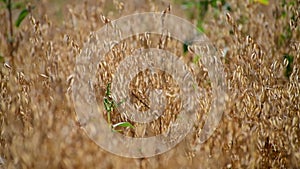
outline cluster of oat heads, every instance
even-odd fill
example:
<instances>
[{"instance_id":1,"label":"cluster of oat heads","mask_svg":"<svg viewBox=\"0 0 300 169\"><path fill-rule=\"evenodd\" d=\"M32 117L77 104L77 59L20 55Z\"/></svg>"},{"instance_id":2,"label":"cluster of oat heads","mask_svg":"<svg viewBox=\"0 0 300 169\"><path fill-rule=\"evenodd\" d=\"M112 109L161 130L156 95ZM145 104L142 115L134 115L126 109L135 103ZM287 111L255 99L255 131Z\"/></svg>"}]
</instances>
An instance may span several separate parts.
<instances>
[{"instance_id":1,"label":"cluster of oat heads","mask_svg":"<svg viewBox=\"0 0 300 169\"><path fill-rule=\"evenodd\" d=\"M218 132L211 141L211 144L219 143L222 148L230 157L233 161L229 166L237 167L250 166L255 166L277 168L298 168L300 159L299 143L300 130L299 115L299 87L300 89L299 76L300 61L299 54L299 27L292 28L289 23L296 21L297 13L293 10L289 11L284 9L299 9L299 2L294 1L293 5L281 4L279 2L271 4L267 7L252 3L236 4L237 9L219 18L228 22L226 23L222 21L213 26L221 26L225 25L227 29L221 29L222 33L218 37L223 41L216 41L217 44L225 49L224 58L224 64L226 69L230 100L228 103L228 108L225 114L224 121L218 130L223 137L217 137ZM292 68L289 77L285 73L290 64ZM273 16L283 11L287 12L285 16L280 15L276 18ZM287 55L292 56L293 61L287 59ZM218 141L219 138L226 138L226 140ZM223 126L226 130L222 131ZM216 31L220 31L219 27Z\"/></svg>"},{"instance_id":2,"label":"cluster of oat heads","mask_svg":"<svg viewBox=\"0 0 300 169\"><path fill-rule=\"evenodd\" d=\"M142 137L147 137L159 135L167 131L170 123L174 122L182 106L182 100L178 97L180 89L179 90L178 82L175 82L172 76L164 71L158 70L154 74L152 70L146 69L135 76L130 83L129 87L130 92L127 98L140 112L149 110L150 102L154 102L150 100L149 92L156 89L163 90L161 91L166 98L165 107L162 108L163 112L159 112L163 115L158 118L154 118L152 122L143 124L135 123L136 129L127 129L124 133L129 136ZM191 64L189 68L190 68L196 78L197 82L202 88L209 88L207 77L207 71L204 71L201 64L197 70L192 70L191 58L190 53L183 57L184 51L183 53L182 43L172 38L165 35L159 35L146 33L144 34L139 34L125 40L115 45L112 49L98 65L98 69L96 77L97 78L97 82L94 87L100 95L97 96L99 103L105 92L105 85L112 82L112 78L116 76L115 72L120 63L124 60L126 56L130 56L137 49L143 48L141 49L155 48L162 49L176 53L178 57L182 57L186 64ZM117 109L112 113L112 122L117 123L123 121L129 121L128 114L121 112ZM198 114L198 120L202 122L201 118L204 112L208 111L210 103L209 105L208 96L206 100L201 100L202 107L201 110L194 112ZM157 105L158 108L165 105ZM107 115L103 112L105 117Z\"/></svg>"},{"instance_id":3,"label":"cluster of oat heads","mask_svg":"<svg viewBox=\"0 0 300 169\"><path fill-rule=\"evenodd\" d=\"M62 25L56 23L52 24L52 18L42 14L46 11L42 8L47 4L41 3L37 7L33 15L28 18L16 33L16 41L20 44L13 54L15 58L15 66L10 65L10 63L1 63L0 70L0 89L1 93L0 100L0 146L1 168L4 161L3 168L69 168L76 164L69 164L68 156L73 154L71 147L76 147L75 142L70 141L74 135L74 117L74 112L71 101L66 93L68 85L67 78L73 71L76 56L79 52L79 46L82 45L81 39L84 39L88 35L88 31L79 30L78 33L74 30L76 26L68 21ZM5 43L0 43L1 55L7 56ZM0 27L1 39L3 38L6 32L4 27ZM6 17L1 17L1 23L6 23ZM74 15L74 23L77 18ZM74 140L79 140L83 137L78 139L74 138ZM81 42L78 46L77 41Z\"/></svg>"}]
</instances>

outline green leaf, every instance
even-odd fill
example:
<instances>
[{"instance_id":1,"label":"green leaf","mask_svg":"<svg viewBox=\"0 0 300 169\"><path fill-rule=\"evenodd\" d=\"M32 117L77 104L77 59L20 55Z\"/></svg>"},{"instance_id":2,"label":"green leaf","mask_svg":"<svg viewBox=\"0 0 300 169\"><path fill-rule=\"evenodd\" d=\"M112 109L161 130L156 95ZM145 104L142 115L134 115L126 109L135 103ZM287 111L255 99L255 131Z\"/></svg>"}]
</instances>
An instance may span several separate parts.
<instances>
[{"instance_id":1,"label":"green leaf","mask_svg":"<svg viewBox=\"0 0 300 169\"><path fill-rule=\"evenodd\" d=\"M269 0L256 0L254 1L260 3L264 5L268 5L269 4Z\"/></svg>"},{"instance_id":2,"label":"green leaf","mask_svg":"<svg viewBox=\"0 0 300 169\"><path fill-rule=\"evenodd\" d=\"M134 127L131 123L127 122L121 122L116 124L115 125L114 123L113 128L119 127L117 126L123 127L127 127L134 128Z\"/></svg>"},{"instance_id":3,"label":"green leaf","mask_svg":"<svg viewBox=\"0 0 300 169\"><path fill-rule=\"evenodd\" d=\"M7 3L6 0L1 0L2 2L6 4Z\"/></svg>"},{"instance_id":4,"label":"green leaf","mask_svg":"<svg viewBox=\"0 0 300 169\"><path fill-rule=\"evenodd\" d=\"M20 13L15 23L15 26L18 27L19 27L22 22L29 13L29 10L27 9L23 9Z\"/></svg>"}]
</instances>

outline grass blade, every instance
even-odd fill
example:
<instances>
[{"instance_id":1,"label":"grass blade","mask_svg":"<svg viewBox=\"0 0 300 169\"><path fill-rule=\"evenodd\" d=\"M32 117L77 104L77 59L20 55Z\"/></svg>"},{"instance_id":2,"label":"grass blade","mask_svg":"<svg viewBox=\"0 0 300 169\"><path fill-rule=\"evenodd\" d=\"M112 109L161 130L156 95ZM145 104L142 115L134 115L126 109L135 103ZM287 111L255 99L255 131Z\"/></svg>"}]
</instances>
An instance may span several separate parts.
<instances>
[{"instance_id":1,"label":"grass blade","mask_svg":"<svg viewBox=\"0 0 300 169\"><path fill-rule=\"evenodd\" d=\"M121 122L116 124L115 125L114 123L113 128L120 126L123 127L127 127L134 128L134 127L131 123L127 122Z\"/></svg>"},{"instance_id":2,"label":"grass blade","mask_svg":"<svg viewBox=\"0 0 300 169\"><path fill-rule=\"evenodd\" d=\"M15 26L18 27L19 27L22 22L29 13L29 10L27 9L23 9L20 13L15 23Z\"/></svg>"}]
</instances>

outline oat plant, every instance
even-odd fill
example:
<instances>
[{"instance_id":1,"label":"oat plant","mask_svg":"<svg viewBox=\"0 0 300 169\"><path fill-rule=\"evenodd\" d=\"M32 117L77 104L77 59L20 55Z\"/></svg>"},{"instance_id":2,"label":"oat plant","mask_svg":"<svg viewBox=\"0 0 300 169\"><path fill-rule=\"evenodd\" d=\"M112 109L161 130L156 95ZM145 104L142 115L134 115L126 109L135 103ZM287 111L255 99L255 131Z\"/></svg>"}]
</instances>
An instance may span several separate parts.
<instances>
[{"instance_id":1,"label":"oat plant","mask_svg":"<svg viewBox=\"0 0 300 169\"><path fill-rule=\"evenodd\" d=\"M104 105L107 115L107 121L109 125L113 132L120 132L123 130L116 130L117 127L125 127L134 128L134 126L129 122L121 122L114 124L112 124L111 118L111 114L117 107L123 103L124 103L124 100L120 101L121 102L116 102L111 96L111 83L108 83L106 89L105 96L103 101Z\"/></svg>"},{"instance_id":2,"label":"oat plant","mask_svg":"<svg viewBox=\"0 0 300 169\"><path fill-rule=\"evenodd\" d=\"M31 11L34 7L33 7L29 5L26 8L25 2L19 1L21 2L12 2L12 0L0 0L1 9L4 8L6 9L8 17L7 18L8 27L9 29L7 34L6 35L6 40L8 45L9 51L9 56L12 57L12 65L14 65L14 62L13 53L18 47L18 42L15 42L14 37L14 29L19 27L20 26L22 22ZM13 24L13 10L20 10L18 16L15 21L15 24ZM0 55L0 62L4 62L4 55L3 57L1 53Z\"/></svg>"}]
</instances>

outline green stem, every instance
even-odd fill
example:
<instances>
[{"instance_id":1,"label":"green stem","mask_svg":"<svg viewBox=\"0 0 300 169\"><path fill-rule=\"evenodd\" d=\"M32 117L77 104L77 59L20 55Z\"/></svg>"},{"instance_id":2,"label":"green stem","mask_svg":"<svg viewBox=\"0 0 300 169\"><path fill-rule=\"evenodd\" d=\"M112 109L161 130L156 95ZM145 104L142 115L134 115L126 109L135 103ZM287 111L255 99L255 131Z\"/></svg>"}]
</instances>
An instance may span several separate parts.
<instances>
[{"instance_id":1,"label":"green stem","mask_svg":"<svg viewBox=\"0 0 300 169\"><path fill-rule=\"evenodd\" d=\"M111 125L110 114L109 110L107 113L107 119L108 117L107 121L108 119L108 124Z\"/></svg>"}]
</instances>

